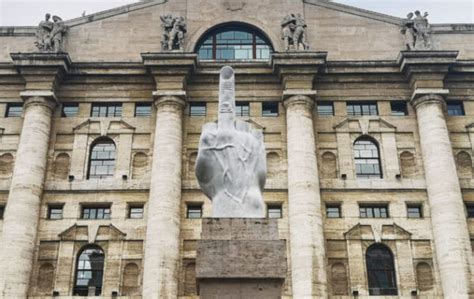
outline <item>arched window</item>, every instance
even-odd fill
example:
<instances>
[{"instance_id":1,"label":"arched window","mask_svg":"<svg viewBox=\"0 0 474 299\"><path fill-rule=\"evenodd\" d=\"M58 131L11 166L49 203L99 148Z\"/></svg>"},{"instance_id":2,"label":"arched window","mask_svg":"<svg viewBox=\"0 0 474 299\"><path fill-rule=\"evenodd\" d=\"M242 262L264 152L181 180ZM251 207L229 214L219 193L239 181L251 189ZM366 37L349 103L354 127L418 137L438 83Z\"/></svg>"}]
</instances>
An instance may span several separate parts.
<instances>
[{"instance_id":1,"label":"arched window","mask_svg":"<svg viewBox=\"0 0 474 299\"><path fill-rule=\"evenodd\" d=\"M361 137L355 141L354 146L354 157L356 169L356 174L357 178L372 178L376 177L381 178L382 174L380 165L380 161L379 150L377 145L371 138L365 137Z\"/></svg>"},{"instance_id":2,"label":"arched window","mask_svg":"<svg viewBox=\"0 0 474 299\"><path fill-rule=\"evenodd\" d=\"M99 178L113 177L115 169L116 149L114 142L108 138L102 138L97 140L92 144L90 154L88 174L88 179L95 178Z\"/></svg>"},{"instance_id":3,"label":"arched window","mask_svg":"<svg viewBox=\"0 0 474 299\"><path fill-rule=\"evenodd\" d=\"M73 295L86 296L100 296L102 291L104 263L104 252L99 246L89 246L82 249L77 260L75 280Z\"/></svg>"},{"instance_id":4,"label":"arched window","mask_svg":"<svg viewBox=\"0 0 474 299\"><path fill-rule=\"evenodd\" d=\"M197 51L198 55L201 60L266 60L270 58L270 53L273 51L270 43L267 38L256 29L252 27L244 25L226 25L211 31L202 38L197 47Z\"/></svg>"},{"instance_id":5,"label":"arched window","mask_svg":"<svg viewBox=\"0 0 474 299\"><path fill-rule=\"evenodd\" d=\"M368 277L369 293L371 295L378 295L382 296L387 295L397 295L398 291L397 290L395 270L393 256L389 248L381 244L374 244L367 249L366 256L366 261Z\"/></svg>"}]
</instances>

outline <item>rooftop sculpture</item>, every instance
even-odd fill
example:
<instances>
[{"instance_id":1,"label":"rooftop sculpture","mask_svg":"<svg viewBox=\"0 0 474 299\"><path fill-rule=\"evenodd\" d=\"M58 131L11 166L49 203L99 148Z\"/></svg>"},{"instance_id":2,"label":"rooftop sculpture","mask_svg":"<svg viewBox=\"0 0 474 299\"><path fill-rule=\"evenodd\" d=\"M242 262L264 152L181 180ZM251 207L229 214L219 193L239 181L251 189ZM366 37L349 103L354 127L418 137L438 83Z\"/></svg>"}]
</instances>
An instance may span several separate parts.
<instances>
[{"instance_id":1,"label":"rooftop sculpture","mask_svg":"<svg viewBox=\"0 0 474 299\"><path fill-rule=\"evenodd\" d=\"M282 30L282 38L284 41L286 51L294 50L298 51L310 49L306 39L306 28L307 26L303 17L299 14L291 14L286 16L283 20L281 24Z\"/></svg>"},{"instance_id":2,"label":"rooftop sculpture","mask_svg":"<svg viewBox=\"0 0 474 299\"><path fill-rule=\"evenodd\" d=\"M266 178L266 155L263 140L263 135L261 131L251 130L249 123L235 119L235 80L233 68L226 66L221 69L220 76L218 122L207 123L203 126L196 165L196 176L203 192L213 201L213 209L212 218L265 218L265 207L262 194Z\"/></svg>"},{"instance_id":3,"label":"rooftop sculpture","mask_svg":"<svg viewBox=\"0 0 474 299\"><path fill-rule=\"evenodd\" d=\"M182 50L183 42L185 35L187 31L186 25L184 17L174 17L170 14L164 16L160 16L162 23L163 33L163 37L161 42L163 50L169 51L176 50Z\"/></svg>"},{"instance_id":4,"label":"rooftop sculpture","mask_svg":"<svg viewBox=\"0 0 474 299\"><path fill-rule=\"evenodd\" d=\"M62 52L63 44L63 39L68 29L61 18L57 16L52 16L53 22L51 20L51 14L47 13L44 20L39 23L36 34L36 40L35 44L40 52L52 52L57 53Z\"/></svg>"},{"instance_id":5,"label":"rooftop sculpture","mask_svg":"<svg viewBox=\"0 0 474 299\"><path fill-rule=\"evenodd\" d=\"M407 50L432 50L431 32L431 28L427 18L428 14L426 11L422 16L420 11L417 10L413 13L409 13L403 23L401 31L405 36L405 44Z\"/></svg>"}]
</instances>

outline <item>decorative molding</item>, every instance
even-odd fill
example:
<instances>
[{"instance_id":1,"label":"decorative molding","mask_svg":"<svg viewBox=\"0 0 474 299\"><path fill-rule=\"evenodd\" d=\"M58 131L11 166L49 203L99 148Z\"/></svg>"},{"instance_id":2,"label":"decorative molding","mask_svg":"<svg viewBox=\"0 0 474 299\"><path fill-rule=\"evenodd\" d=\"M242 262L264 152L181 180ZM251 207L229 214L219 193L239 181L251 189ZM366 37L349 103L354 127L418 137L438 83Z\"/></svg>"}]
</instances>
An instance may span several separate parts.
<instances>
[{"instance_id":1,"label":"decorative molding","mask_svg":"<svg viewBox=\"0 0 474 299\"><path fill-rule=\"evenodd\" d=\"M99 221L87 220L93 222L88 224L82 223L76 223L59 234L58 235L61 241L86 241L90 244L94 243L98 241L116 241L125 240L126 234L111 223L105 224L101 224L97 222Z\"/></svg>"},{"instance_id":2,"label":"decorative molding","mask_svg":"<svg viewBox=\"0 0 474 299\"><path fill-rule=\"evenodd\" d=\"M354 226L344 233L345 240L374 240L375 242L379 242L391 240L410 240L413 233L411 233L395 223L389 224L382 224L377 226L368 224L363 224L359 223Z\"/></svg>"},{"instance_id":3,"label":"decorative molding","mask_svg":"<svg viewBox=\"0 0 474 299\"><path fill-rule=\"evenodd\" d=\"M333 127L337 132L355 133L359 133L364 135L372 133L393 133L397 131L397 127L384 119L378 116L363 116L361 117L348 117ZM375 123L378 123L378 126L374 126Z\"/></svg>"},{"instance_id":4,"label":"decorative molding","mask_svg":"<svg viewBox=\"0 0 474 299\"><path fill-rule=\"evenodd\" d=\"M77 126L73 128L73 132L77 134L97 134L101 136L106 136L110 134L130 134L134 132L136 128L126 122L122 120L104 119L98 119L92 118L85 121Z\"/></svg>"}]
</instances>

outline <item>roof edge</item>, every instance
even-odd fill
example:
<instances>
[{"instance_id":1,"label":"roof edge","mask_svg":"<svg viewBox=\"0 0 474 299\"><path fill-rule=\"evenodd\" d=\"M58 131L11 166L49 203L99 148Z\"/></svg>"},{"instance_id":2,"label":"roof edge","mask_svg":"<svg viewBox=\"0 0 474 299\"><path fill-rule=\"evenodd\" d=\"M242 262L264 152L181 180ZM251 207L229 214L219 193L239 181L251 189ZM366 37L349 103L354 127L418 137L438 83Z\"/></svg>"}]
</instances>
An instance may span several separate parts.
<instances>
[{"instance_id":1,"label":"roof edge","mask_svg":"<svg viewBox=\"0 0 474 299\"><path fill-rule=\"evenodd\" d=\"M163 4L169 2L169 0L151 0L143 3L143 1L125 5L91 14L76 18L64 21L65 26L73 27L97 21L122 14L154 6ZM28 36L35 35L38 26L0 26L0 36Z\"/></svg>"}]
</instances>

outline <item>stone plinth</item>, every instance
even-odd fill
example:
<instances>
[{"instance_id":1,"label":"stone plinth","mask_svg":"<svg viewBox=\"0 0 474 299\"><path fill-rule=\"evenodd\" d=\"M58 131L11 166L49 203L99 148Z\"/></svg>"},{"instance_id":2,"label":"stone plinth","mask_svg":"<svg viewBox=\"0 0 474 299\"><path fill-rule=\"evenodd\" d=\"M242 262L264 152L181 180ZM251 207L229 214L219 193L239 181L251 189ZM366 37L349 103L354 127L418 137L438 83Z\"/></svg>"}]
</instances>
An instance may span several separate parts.
<instances>
[{"instance_id":1,"label":"stone plinth","mask_svg":"<svg viewBox=\"0 0 474 299\"><path fill-rule=\"evenodd\" d=\"M287 270L285 240L278 240L278 228L276 219L252 219L230 218L219 218L213 219L207 218L202 221L202 238L198 244L196 264L196 276L200 298L280 298L283 284Z\"/></svg>"}]
</instances>

